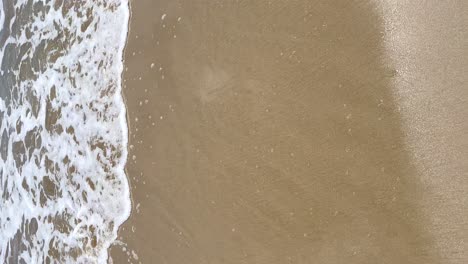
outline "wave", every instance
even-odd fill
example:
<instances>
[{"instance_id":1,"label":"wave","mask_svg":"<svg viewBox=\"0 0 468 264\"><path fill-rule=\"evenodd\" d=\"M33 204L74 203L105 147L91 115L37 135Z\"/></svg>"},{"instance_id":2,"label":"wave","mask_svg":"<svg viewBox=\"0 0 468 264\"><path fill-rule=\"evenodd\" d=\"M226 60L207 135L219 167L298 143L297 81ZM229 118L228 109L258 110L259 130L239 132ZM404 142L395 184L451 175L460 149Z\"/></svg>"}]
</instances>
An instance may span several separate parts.
<instances>
[{"instance_id":1,"label":"wave","mask_svg":"<svg viewBox=\"0 0 468 264\"><path fill-rule=\"evenodd\" d=\"M130 201L129 188L124 169L127 157L127 128L125 107L121 93L122 56L128 30L129 8L127 0L70 1L66 0L47 1L3 0L0 12L0 136L0 263L106 262L108 246L116 239L118 227L128 218L130 211Z\"/></svg>"}]
</instances>

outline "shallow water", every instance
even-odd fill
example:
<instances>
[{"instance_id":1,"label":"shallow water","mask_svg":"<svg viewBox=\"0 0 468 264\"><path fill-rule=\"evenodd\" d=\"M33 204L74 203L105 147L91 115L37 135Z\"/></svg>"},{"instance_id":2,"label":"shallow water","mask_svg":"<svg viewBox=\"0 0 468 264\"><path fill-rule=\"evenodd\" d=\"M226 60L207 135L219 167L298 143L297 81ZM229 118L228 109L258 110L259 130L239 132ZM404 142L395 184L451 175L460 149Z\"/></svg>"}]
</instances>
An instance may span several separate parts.
<instances>
[{"instance_id":1,"label":"shallow water","mask_svg":"<svg viewBox=\"0 0 468 264\"><path fill-rule=\"evenodd\" d=\"M129 12L127 0L69 1L46 1L2 0L0 11L0 20L2 27L0 33L0 155L0 263L105 262L109 245L116 239L118 226L128 217L130 209L129 191L124 169L126 159L127 129L125 110L121 94L122 55L127 33Z\"/></svg>"}]
</instances>

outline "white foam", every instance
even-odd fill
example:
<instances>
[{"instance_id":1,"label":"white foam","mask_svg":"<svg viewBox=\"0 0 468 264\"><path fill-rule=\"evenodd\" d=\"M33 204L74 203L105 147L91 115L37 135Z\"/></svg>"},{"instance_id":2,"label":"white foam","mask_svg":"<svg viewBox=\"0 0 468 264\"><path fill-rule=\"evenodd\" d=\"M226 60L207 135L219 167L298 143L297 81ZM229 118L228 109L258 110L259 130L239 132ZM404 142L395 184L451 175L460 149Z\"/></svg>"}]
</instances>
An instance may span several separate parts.
<instances>
[{"instance_id":1,"label":"white foam","mask_svg":"<svg viewBox=\"0 0 468 264\"><path fill-rule=\"evenodd\" d=\"M99 0L95 1L66 1L57 9L49 2L50 7L41 7L38 1L39 10L25 25L20 25L19 35L11 34L0 50L0 66L6 61L13 66L16 62L8 55L8 46L21 51L26 50L21 58L16 56L20 67L4 69L2 77L6 81L10 70L15 82L1 89L9 89L10 95L0 99L0 137L5 148L5 157L0 156L0 249L0 262L4 263L9 257L22 259L27 263L44 263L47 257L58 262L103 263L107 261L107 249L116 238L118 228L130 215L130 197L128 184L124 169L127 157L127 146L128 140L125 107L121 93L122 56L127 35L129 14L128 0ZM20 0L15 3L15 12L28 4L28 0ZM10 23L10 29L14 30L17 13ZM0 23L5 19L4 11L0 11Z\"/></svg>"},{"instance_id":2,"label":"white foam","mask_svg":"<svg viewBox=\"0 0 468 264\"><path fill-rule=\"evenodd\" d=\"M5 16L3 8L3 5L0 5L0 30L4 29L3 28L3 27Z\"/></svg>"}]
</instances>

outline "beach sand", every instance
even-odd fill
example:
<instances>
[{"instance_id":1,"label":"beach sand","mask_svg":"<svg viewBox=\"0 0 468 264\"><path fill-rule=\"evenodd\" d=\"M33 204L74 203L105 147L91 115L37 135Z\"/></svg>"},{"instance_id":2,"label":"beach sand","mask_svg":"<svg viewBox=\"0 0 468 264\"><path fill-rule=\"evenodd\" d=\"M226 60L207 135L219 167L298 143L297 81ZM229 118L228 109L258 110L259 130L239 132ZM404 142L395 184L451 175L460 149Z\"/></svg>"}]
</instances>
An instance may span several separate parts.
<instances>
[{"instance_id":1,"label":"beach sand","mask_svg":"<svg viewBox=\"0 0 468 264\"><path fill-rule=\"evenodd\" d=\"M468 248L463 239L467 225L456 225L466 214L466 197L461 193L453 199L442 195L452 192L450 188L440 193L430 192L408 137L411 121L394 88L402 76L398 63L389 59L388 46L385 40L387 29L379 5L372 1L346 1L330 0L308 1L237 1L133 0L129 37L125 55L124 92L128 109L130 141L127 171L131 186L133 205L131 218L121 227L119 239L126 245L114 245L109 252L114 263L260 263L462 263ZM460 201L461 208L440 214L439 221L450 224L437 231L431 216L450 199ZM468 183L463 178L465 162L461 160L451 167L459 172L457 188L466 190ZM456 65L457 87L462 87L467 63ZM449 229L458 235L441 246L439 234ZM464 157L463 148L454 155L448 147L440 151L451 157ZM464 142L461 137L454 137L450 143ZM464 96L456 88L452 96ZM436 122L425 124L429 132ZM453 252L446 252L451 245L457 245ZM457 55L468 53L459 49Z\"/></svg>"}]
</instances>

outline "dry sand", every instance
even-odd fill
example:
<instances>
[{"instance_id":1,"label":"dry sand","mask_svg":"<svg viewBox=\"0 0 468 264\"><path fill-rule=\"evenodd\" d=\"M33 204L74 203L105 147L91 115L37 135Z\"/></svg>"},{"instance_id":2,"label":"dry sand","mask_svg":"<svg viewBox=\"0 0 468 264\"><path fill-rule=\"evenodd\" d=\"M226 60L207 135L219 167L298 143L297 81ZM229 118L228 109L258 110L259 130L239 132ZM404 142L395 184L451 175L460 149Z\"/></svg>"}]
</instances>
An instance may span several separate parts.
<instances>
[{"instance_id":1,"label":"dry sand","mask_svg":"<svg viewBox=\"0 0 468 264\"><path fill-rule=\"evenodd\" d=\"M411 136L420 132L412 125L411 110L396 86L406 80L395 58L404 59L389 53L390 26L400 24L384 19L386 12L411 17L400 10L371 1L320 0L316 1L279 1L140 0L132 2L131 27L125 60L126 66L124 91L129 111L130 147L128 170L134 203L132 215L119 232L126 246L116 245L110 251L114 263L166 263L170 264L233 263L466 263L467 242L462 237L466 234L467 198L462 192L452 199L452 189L446 188L441 192L428 191L427 173L421 169ZM458 190L467 189L465 161L452 159ZM466 86L467 63L456 64L457 87ZM391 46L396 49L437 49L444 53L442 42L429 46L421 42L415 46ZM424 71L426 63L413 60L421 75L413 75L409 67L404 74L423 79L429 72ZM460 207L437 214L447 201L458 200ZM421 106L440 97L419 92ZM462 136L449 137L453 146L466 144ZM448 230L459 235L454 238L442 241L440 235ZM459 44L455 55L467 55L466 46ZM450 98L465 96L461 89L454 89ZM468 38L466 34L452 40L465 43ZM467 13L455 7L464 22ZM444 109L452 107L454 103L441 101ZM432 215L438 215L437 221L450 224L437 226ZM444 155L453 157L452 149L446 147ZM453 76L438 72L443 78L452 80ZM439 123L425 124L428 131ZM439 37L435 35L425 41L432 43ZM457 158L465 153L460 146ZM432 114L419 115L417 121ZM450 135L449 129L440 135Z\"/></svg>"}]
</instances>

